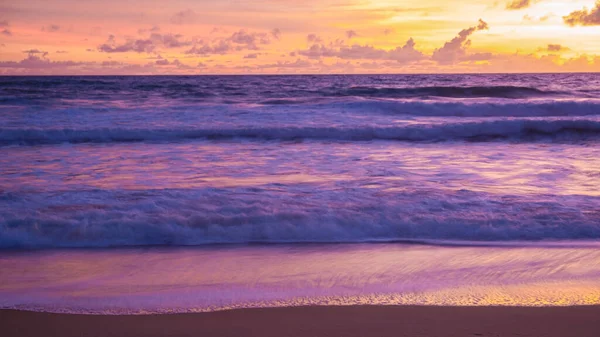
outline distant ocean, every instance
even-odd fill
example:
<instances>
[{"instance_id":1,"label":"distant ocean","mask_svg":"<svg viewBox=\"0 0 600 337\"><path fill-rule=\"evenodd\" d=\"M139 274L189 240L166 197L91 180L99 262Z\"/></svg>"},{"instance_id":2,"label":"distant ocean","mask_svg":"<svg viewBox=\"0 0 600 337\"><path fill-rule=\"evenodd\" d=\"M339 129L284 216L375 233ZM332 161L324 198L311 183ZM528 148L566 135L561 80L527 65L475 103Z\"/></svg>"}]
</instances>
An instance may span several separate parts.
<instances>
[{"instance_id":1,"label":"distant ocean","mask_svg":"<svg viewBox=\"0 0 600 337\"><path fill-rule=\"evenodd\" d=\"M600 74L509 74L503 75L406 75L74 77L0 77L0 244L5 281L10 277L15 286L24 281L6 270L11 256L27 249L36 249L30 264L57 256L57 248L102 248L116 264L141 260L109 253L112 248L161 246L160 251L175 254L184 246L207 247L193 252L201 255L213 250L237 269L227 247L247 253L254 244L285 244L264 260L247 262L258 269L266 260L276 263L281 249L309 249L302 261L307 264L316 249L332 255L337 243L360 243L361 255L373 242L374 251L404 243L438 245L510 247L593 245L586 254L596 254L600 231ZM30 305L52 306L53 300L26 302L31 289L22 296L6 287L0 306ZM523 255L502 257L519 283L516 271L535 267L536 262ZM200 307L233 305L235 295L229 294ZM347 290L357 266L367 262L347 266L352 275L333 283ZM452 258L426 255L430 267L439 271L438 257L452 265ZM574 262L563 249L560 261L555 268ZM272 294L245 299L253 303L277 298ZM600 268L597 257L590 273L597 279ZM289 274L285 282L292 284L296 274L280 265ZM257 281L248 269L244 283ZM476 278L483 282L490 275L483 270ZM371 275L376 278L396 269L386 269ZM405 273L420 267L414 259ZM421 273L419 281L430 279L432 274ZM188 259L182 270L195 267ZM237 283L226 289L236 294ZM173 266L161 259L156 265ZM181 293L180 300L195 298ZM195 256L206 264L210 258ZM315 290L301 294L325 294ZM478 265L471 260L464 268ZM73 307L87 307L78 301Z\"/></svg>"}]
</instances>

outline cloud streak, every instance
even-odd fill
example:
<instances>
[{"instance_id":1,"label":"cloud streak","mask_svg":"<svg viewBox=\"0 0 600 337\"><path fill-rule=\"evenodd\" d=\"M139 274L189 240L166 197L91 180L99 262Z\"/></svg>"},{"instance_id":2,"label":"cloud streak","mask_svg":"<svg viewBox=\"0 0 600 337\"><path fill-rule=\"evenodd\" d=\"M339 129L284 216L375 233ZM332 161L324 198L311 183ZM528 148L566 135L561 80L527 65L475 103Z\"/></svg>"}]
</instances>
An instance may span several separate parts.
<instances>
[{"instance_id":1,"label":"cloud streak","mask_svg":"<svg viewBox=\"0 0 600 337\"><path fill-rule=\"evenodd\" d=\"M506 9L511 10L518 10L522 9L527 8L531 5L531 0L513 0L513 1L506 4Z\"/></svg>"}]
</instances>

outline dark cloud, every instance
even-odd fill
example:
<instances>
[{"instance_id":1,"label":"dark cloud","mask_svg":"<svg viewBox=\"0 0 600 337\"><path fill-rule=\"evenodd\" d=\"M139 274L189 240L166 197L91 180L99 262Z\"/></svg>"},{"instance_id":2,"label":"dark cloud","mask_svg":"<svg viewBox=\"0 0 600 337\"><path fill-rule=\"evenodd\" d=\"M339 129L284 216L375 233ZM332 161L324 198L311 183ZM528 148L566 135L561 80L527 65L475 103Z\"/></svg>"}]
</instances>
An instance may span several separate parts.
<instances>
[{"instance_id":1,"label":"dark cloud","mask_svg":"<svg viewBox=\"0 0 600 337\"><path fill-rule=\"evenodd\" d=\"M198 15L192 10L191 9L187 9L179 12L178 12L171 17L170 22L176 24L187 24L194 23L198 19Z\"/></svg>"},{"instance_id":2,"label":"dark cloud","mask_svg":"<svg viewBox=\"0 0 600 337\"><path fill-rule=\"evenodd\" d=\"M41 30L47 32L56 32L60 30L61 28L60 26L55 24L52 24L48 26L43 26Z\"/></svg>"},{"instance_id":3,"label":"dark cloud","mask_svg":"<svg viewBox=\"0 0 600 337\"><path fill-rule=\"evenodd\" d=\"M155 64L161 66L169 65L171 63L166 59L161 59L156 61L155 60Z\"/></svg>"},{"instance_id":4,"label":"dark cloud","mask_svg":"<svg viewBox=\"0 0 600 337\"><path fill-rule=\"evenodd\" d=\"M354 37L358 36L358 33L356 31L352 30L347 30L349 31L345 31L347 32L345 33L348 39L352 39Z\"/></svg>"},{"instance_id":5,"label":"dark cloud","mask_svg":"<svg viewBox=\"0 0 600 337\"><path fill-rule=\"evenodd\" d=\"M469 57L466 52L471 43L470 36L477 31L486 30L489 28L487 23L480 19L478 25L463 30L454 38L450 41L445 43L443 47L437 49L433 52L432 59L437 62L443 64L450 64L467 60L469 60Z\"/></svg>"},{"instance_id":6,"label":"dark cloud","mask_svg":"<svg viewBox=\"0 0 600 337\"><path fill-rule=\"evenodd\" d=\"M243 57L245 59L254 59L259 58L257 57L261 54L257 53L250 53L252 54L248 54Z\"/></svg>"},{"instance_id":7,"label":"dark cloud","mask_svg":"<svg viewBox=\"0 0 600 337\"><path fill-rule=\"evenodd\" d=\"M594 8L590 10L586 8L578 11L575 11L566 16L562 17L565 23L570 26L575 26L579 25L584 26L591 26L600 25L600 1L597 1Z\"/></svg>"},{"instance_id":8,"label":"dark cloud","mask_svg":"<svg viewBox=\"0 0 600 337\"><path fill-rule=\"evenodd\" d=\"M531 0L513 0L513 1L506 4L506 9L511 10L518 10L526 8L530 6L531 4Z\"/></svg>"}]
</instances>

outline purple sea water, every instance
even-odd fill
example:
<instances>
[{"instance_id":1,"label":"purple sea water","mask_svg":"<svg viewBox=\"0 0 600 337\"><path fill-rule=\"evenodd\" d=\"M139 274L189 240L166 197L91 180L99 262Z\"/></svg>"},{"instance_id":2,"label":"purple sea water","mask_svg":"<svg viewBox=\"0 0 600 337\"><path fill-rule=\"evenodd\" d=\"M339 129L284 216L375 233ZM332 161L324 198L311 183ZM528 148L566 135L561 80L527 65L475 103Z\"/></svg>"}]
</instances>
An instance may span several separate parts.
<instances>
[{"instance_id":1,"label":"purple sea water","mask_svg":"<svg viewBox=\"0 0 600 337\"><path fill-rule=\"evenodd\" d=\"M465 277L473 287L488 283L491 270L500 270L517 277L496 279L503 285L540 283L564 289L564 282L579 282L573 296L527 298L504 289L507 300L485 300L478 296L476 303L543 304L600 302L598 281L600 266L596 254L600 227L600 74L516 74L510 75L206 76L182 77L0 77L0 260L4 299L0 306L61 310L68 307L91 311L198 310L270 303L332 303L331 296L344 303L427 303L474 304L461 297L460 279ZM57 269L71 260L78 267L101 256L113 262L111 278L128 268L124 261L156 261L157 255L174 260L156 262L145 277L158 277L159 267L180 266L179 272L196 268L204 274L216 267L205 262L214 259L232 267L236 256L250 265L232 293L230 284L211 298L208 284L223 284L235 274L229 271L185 281L186 288L173 273L140 300L120 288L107 303L92 305L93 299L64 294L75 277L83 288L107 287L105 270L77 268L82 274L50 277L34 261L44 261ZM340 261L334 274L319 278L324 267L312 267L309 261L331 261ZM22 283L35 278L52 279L63 299L37 283ZM275 259L278 255L294 261L305 273L296 274ZM453 270L451 280L443 278L422 289L416 285ZM405 245L398 242L438 245L470 245L469 249ZM262 279L252 272L267 263L275 265ZM248 243L285 243L287 248L253 246ZM480 253L507 264L473 260ZM119 286L139 283L142 276L120 281ZM127 246L166 246L138 250L116 249ZM389 262L406 255L417 257L400 264ZM357 273L360 263L372 265L374 269ZM55 249L74 248L111 248L98 251ZM436 259L442 255L450 266L441 267ZM337 249L335 243L364 243ZM186 289L177 295L170 293L175 285ZM452 287L451 295L439 292L442 287ZM531 269L531 275L517 274L522 268ZM579 269L579 261L587 261L585 271ZM407 277L420 267L427 271ZM296 243L321 244L303 248ZM99 289L93 296L108 296ZM425 290L427 297L413 294Z\"/></svg>"}]
</instances>

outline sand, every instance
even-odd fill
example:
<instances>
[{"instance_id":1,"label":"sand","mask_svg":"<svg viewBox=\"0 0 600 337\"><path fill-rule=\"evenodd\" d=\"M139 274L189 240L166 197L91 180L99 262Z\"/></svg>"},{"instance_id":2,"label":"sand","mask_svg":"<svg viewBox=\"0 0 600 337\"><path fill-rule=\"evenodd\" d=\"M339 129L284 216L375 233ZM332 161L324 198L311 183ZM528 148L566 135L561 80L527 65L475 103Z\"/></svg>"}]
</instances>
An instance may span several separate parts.
<instances>
[{"instance_id":1,"label":"sand","mask_svg":"<svg viewBox=\"0 0 600 337\"><path fill-rule=\"evenodd\" d=\"M448 307L422 306L374 306L314 307L247 309L204 313L127 316L83 315L45 313L9 310L0 310L1 335L5 337L24 337L33 336L56 337L119 336L128 337L143 336L147 337L160 336L260 336L264 337L321 336L412 336L495 336L596 337L600 336L600 306L572 307Z\"/></svg>"}]
</instances>

